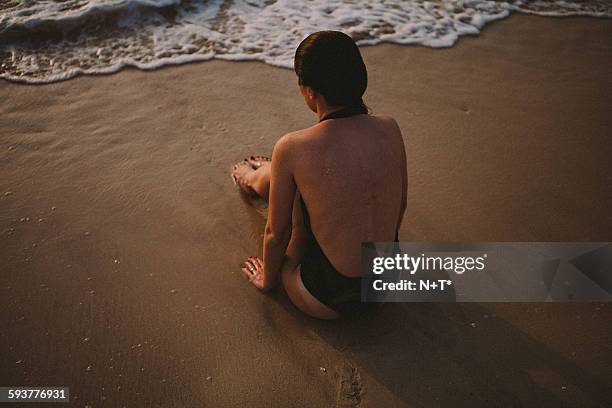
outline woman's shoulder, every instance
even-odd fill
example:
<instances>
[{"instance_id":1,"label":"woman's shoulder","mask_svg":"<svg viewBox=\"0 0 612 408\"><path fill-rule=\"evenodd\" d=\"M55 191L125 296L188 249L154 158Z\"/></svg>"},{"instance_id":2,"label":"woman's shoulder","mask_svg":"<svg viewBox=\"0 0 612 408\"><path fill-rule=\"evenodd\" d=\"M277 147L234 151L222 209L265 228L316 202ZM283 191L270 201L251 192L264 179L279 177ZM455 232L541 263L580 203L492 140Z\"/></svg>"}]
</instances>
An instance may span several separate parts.
<instances>
[{"instance_id":1,"label":"woman's shoulder","mask_svg":"<svg viewBox=\"0 0 612 408\"><path fill-rule=\"evenodd\" d=\"M305 129L297 130L289 132L280 137L276 143L276 145L280 145L281 148L289 149L294 148L302 143L307 140L308 136L311 132L311 128L307 128Z\"/></svg>"},{"instance_id":2,"label":"woman's shoulder","mask_svg":"<svg viewBox=\"0 0 612 408\"><path fill-rule=\"evenodd\" d=\"M395 126L398 126L397 122L391 115L384 113L376 113L378 114L373 114L371 115L372 117Z\"/></svg>"},{"instance_id":3,"label":"woman's shoulder","mask_svg":"<svg viewBox=\"0 0 612 408\"><path fill-rule=\"evenodd\" d=\"M282 149L292 150L302 148L310 144L316 144L318 139L317 135L325 136L327 129L323 126L322 128L320 122L307 128L296 130L285 134L275 143ZM388 126L393 133L400 131L399 126L395 119L390 115L383 113L374 114L366 115L372 120L374 120Z\"/></svg>"},{"instance_id":4,"label":"woman's shoulder","mask_svg":"<svg viewBox=\"0 0 612 408\"><path fill-rule=\"evenodd\" d=\"M275 156L284 161L290 161L293 156L302 149L304 145L308 140L308 129L301 129L303 130L298 130L287 133L280 137L276 142L273 149L273 161Z\"/></svg>"},{"instance_id":5,"label":"woman's shoulder","mask_svg":"<svg viewBox=\"0 0 612 408\"><path fill-rule=\"evenodd\" d=\"M280 145L280 147L287 150L291 150L300 149L304 147L314 140L313 136L321 132L314 126L310 126L312 127L292 131L285 134L276 142L276 145Z\"/></svg>"},{"instance_id":6,"label":"woman's shoulder","mask_svg":"<svg viewBox=\"0 0 612 408\"><path fill-rule=\"evenodd\" d=\"M402 138L402 133L399 125L395 119L390 115L383 113L379 113L371 116L383 124L384 128L386 129L389 134L393 134L395 138L396 137Z\"/></svg>"}]
</instances>

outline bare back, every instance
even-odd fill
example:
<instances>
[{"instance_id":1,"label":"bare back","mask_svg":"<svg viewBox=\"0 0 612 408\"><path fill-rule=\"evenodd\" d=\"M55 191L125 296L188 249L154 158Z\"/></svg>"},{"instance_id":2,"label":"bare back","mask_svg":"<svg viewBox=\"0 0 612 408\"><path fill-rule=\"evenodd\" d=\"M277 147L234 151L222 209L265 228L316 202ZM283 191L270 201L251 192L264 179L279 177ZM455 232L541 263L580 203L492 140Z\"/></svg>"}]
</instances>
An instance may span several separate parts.
<instances>
[{"instance_id":1,"label":"bare back","mask_svg":"<svg viewBox=\"0 0 612 408\"><path fill-rule=\"evenodd\" d=\"M387 116L358 115L352 117L325 121L305 130L293 133L293 155L300 157L294 161L293 172L295 183L307 206L314 235L328 259L339 272L347 276L360 276L361 243L368 241L390 241L394 239L402 205L406 166L405 151L401 132L393 119Z\"/></svg>"}]
</instances>

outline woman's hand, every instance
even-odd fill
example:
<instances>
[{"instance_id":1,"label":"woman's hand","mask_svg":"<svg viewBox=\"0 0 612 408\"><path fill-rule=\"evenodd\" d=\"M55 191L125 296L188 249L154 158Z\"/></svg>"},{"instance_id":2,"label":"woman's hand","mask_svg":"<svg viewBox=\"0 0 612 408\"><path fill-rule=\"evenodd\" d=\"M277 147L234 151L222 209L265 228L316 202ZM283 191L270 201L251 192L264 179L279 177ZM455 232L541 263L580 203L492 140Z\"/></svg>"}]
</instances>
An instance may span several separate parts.
<instances>
[{"instance_id":1,"label":"woman's hand","mask_svg":"<svg viewBox=\"0 0 612 408\"><path fill-rule=\"evenodd\" d=\"M252 284L256 286L259 290L264 290L264 274L263 261L258 257L254 257L250 256L244 264L242 270Z\"/></svg>"}]
</instances>

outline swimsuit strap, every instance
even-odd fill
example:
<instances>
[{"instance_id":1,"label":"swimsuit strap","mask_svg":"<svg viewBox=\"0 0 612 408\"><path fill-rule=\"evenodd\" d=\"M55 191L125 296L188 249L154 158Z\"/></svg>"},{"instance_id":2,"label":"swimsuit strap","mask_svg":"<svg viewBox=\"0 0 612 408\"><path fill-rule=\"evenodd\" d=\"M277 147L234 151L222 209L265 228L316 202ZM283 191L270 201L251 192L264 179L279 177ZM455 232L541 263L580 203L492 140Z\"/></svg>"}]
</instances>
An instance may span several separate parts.
<instances>
[{"instance_id":1,"label":"swimsuit strap","mask_svg":"<svg viewBox=\"0 0 612 408\"><path fill-rule=\"evenodd\" d=\"M341 109L328 114L323 117L319 122L319 123L329 119L333 119L344 118L360 114L367 114L367 108L362 105L354 105L352 106L348 106Z\"/></svg>"}]
</instances>

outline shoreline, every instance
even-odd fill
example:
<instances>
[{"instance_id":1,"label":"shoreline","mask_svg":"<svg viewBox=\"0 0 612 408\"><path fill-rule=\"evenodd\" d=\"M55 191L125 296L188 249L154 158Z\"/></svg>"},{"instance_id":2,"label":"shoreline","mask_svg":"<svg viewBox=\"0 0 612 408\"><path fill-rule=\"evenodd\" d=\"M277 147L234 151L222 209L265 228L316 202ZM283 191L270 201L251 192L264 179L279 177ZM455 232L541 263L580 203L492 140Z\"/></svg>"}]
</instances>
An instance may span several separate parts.
<instances>
[{"instance_id":1,"label":"shoreline","mask_svg":"<svg viewBox=\"0 0 612 408\"><path fill-rule=\"evenodd\" d=\"M300 315L280 291L264 296L245 282L238 265L249 255L260 252L264 220L258 212L241 201L229 175L230 166L249 154L268 154L283 133L315 123L298 92L294 72L254 62L207 61L147 71L128 69L112 75L80 77L39 87L0 81L0 241L3 263L0 269L0 294L4 300L0 336L0 385L69 386L73 404L98 406L296 406L488 406L492 404L532 406L604 406L612 397L607 381L612 374L612 304L595 303L511 304L390 304L379 317L359 321L319 322ZM612 205L610 147L612 83L609 73L611 19L536 17L516 14L487 26L479 37L465 38L452 48L442 50L386 44L361 48L370 75L365 104L396 117L404 134L408 156L409 196L400 238L407 241L612 241Z\"/></svg>"},{"instance_id":2,"label":"shoreline","mask_svg":"<svg viewBox=\"0 0 612 408\"><path fill-rule=\"evenodd\" d=\"M235 59L231 53L226 57L211 57L199 56L197 60L189 60L189 55L183 55L184 61L175 60L164 62L158 61L154 63L159 65L148 67L140 67L134 64L125 64L117 68L107 67L103 69L108 72L84 73L78 73L72 76L47 82L47 80L39 80L42 82L24 82L14 79L4 78L0 77L0 83L5 82L11 84L15 84L33 86L44 86L67 81L84 76L98 77L102 76L115 75L125 70L131 70L133 69L145 72L157 71L163 69L186 65L204 63L214 61L222 61L234 63L260 63L270 67L292 71L294 69L256 59ZM583 19L610 20L612 17L604 15L560 15L552 14L548 15L525 11L512 11L508 16L490 21L480 28L478 34L460 34L454 44L449 46L436 47L428 46L419 43L411 44L400 44L391 40L378 42L373 44L369 43L358 45L361 50L367 48L387 45L403 47L410 47L425 48L435 50L443 50L455 48L463 41L479 37L492 26L509 19L515 15L524 16L531 18L581 20Z\"/></svg>"}]
</instances>

